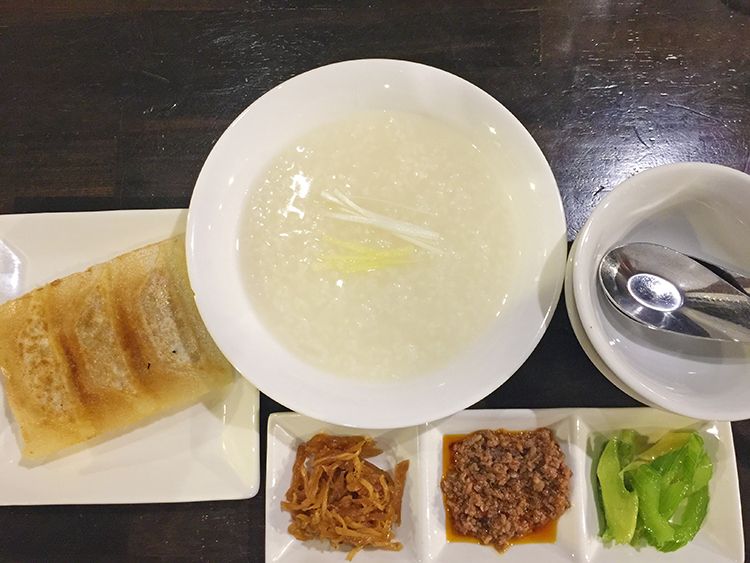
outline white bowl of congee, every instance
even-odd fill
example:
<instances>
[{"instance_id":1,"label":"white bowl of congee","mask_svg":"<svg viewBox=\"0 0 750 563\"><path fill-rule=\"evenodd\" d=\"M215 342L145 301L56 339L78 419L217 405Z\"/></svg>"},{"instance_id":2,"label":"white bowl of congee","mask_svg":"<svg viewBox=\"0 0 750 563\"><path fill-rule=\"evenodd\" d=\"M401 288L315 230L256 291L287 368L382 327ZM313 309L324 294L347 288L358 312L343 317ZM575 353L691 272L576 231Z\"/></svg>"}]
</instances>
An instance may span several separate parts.
<instances>
[{"instance_id":1,"label":"white bowl of congee","mask_svg":"<svg viewBox=\"0 0 750 563\"><path fill-rule=\"evenodd\" d=\"M267 395L291 409L327 422L366 428L404 427L440 418L470 406L501 386L523 363L542 337L558 299L563 279L566 248L565 220L555 179L543 155L528 132L500 103L472 84L447 72L412 62L373 59L343 62L312 70L288 80L251 104L220 137L200 172L190 206L187 242L189 274L198 308L213 339L238 371Z\"/></svg>"}]
</instances>

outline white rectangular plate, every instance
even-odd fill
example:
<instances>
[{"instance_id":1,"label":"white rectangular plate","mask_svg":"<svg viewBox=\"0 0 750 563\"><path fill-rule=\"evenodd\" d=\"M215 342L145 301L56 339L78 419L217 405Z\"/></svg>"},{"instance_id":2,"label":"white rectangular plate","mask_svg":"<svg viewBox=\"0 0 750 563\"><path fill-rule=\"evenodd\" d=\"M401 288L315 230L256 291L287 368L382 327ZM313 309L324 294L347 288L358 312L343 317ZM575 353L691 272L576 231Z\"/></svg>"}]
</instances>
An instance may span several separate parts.
<instances>
[{"instance_id":1,"label":"white rectangular plate","mask_svg":"<svg viewBox=\"0 0 750 563\"><path fill-rule=\"evenodd\" d=\"M258 391L238 375L234 384L194 405L110 439L81 448L70 454L41 465L30 465L22 460L17 437L18 431L4 397L0 412L0 505L140 503L177 502L250 498L256 494L259 486ZM184 232L187 210L136 210L128 211L11 215L0 216L0 303L41 285L139 247Z\"/></svg>"},{"instance_id":2,"label":"white rectangular plate","mask_svg":"<svg viewBox=\"0 0 750 563\"><path fill-rule=\"evenodd\" d=\"M649 408L621 409L468 410L437 422L414 428L390 431L358 430L332 426L294 413L274 414L269 418L268 432L266 496L266 561L284 563L329 563L345 561L345 552L329 551L297 541L288 534L289 514L281 511L280 505L291 479L291 468L298 445L318 432L371 435L385 451L385 466L391 469L394 459L410 459L402 526L396 530L396 538L405 545L401 552L365 551L358 553L354 561L400 562L405 561L451 563L457 562L498 563L585 561L594 563L616 561L703 563L743 562L744 548L737 470L730 423L698 421ZM443 435L467 433L484 428L518 430L538 428L543 426L553 429L573 473L570 509L559 519L556 542L547 544L524 544L513 546L501 555L489 546L446 541L444 509L441 488ZM714 476L711 482L709 512L700 531L691 543L674 553L662 553L650 547L637 550L628 546L604 546L598 536L599 527L591 480L592 471L591 448L594 443L622 428L632 428L655 439L668 430L687 427L697 429L703 437L714 464Z\"/></svg>"}]
</instances>

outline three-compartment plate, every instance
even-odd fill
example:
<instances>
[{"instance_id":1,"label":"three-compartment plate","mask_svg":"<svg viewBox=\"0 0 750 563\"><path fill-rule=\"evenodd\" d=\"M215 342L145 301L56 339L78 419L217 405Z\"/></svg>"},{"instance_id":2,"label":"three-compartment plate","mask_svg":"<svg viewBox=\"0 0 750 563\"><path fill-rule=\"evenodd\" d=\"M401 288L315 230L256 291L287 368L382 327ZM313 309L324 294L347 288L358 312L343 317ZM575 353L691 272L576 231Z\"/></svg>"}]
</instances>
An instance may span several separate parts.
<instances>
[{"instance_id":1,"label":"three-compartment plate","mask_svg":"<svg viewBox=\"0 0 750 563\"><path fill-rule=\"evenodd\" d=\"M741 562L745 556L737 471L730 423L699 421L649 408L617 409L475 410L464 411L435 423L397 430L361 430L330 425L294 413L274 414L269 417L266 482L266 561L282 563L324 563L345 561L345 552L328 551L323 544L301 543L288 534L289 514L281 511L280 505L291 479L291 470L297 446L319 432L338 434L365 434L373 437L385 452L374 461L382 467L392 468L396 460L409 459L410 465L403 503L403 520L395 535L404 546L400 552L361 551L354 560L360 563L438 562L445 563L460 561L515 563L529 561L559 562L584 561L595 563L617 561L704 563ZM490 547L467 543L446 541L445 516L441 491L443 435L468 433L482 428L531 429L543 426L552 428L573 473L570 509L558 520L557 537L554 543L524 544L513 546L501 555ZM599 538L599 523L591 483L592 468L591 451L598 442L621 428L632 428L655 439L670 429L689 428L700 431L714 464L714 476L711 481L709 511L702 528L692 542L677 552L663 553L649 547L637 550L629 546L605 546Z\"/></svg>"},{"instance_id":2,"label":"three-compartment plate","mask_svg":"<svg viewBox=\"0 0 750 563\"><path fill-rule=\"evenodd\" d=\"M259 488L258 391L240 376L233 384L188 408L161 418L108 440L90 444L70 454L41 465L29 465L21 459L16 427L6 400L0 402L0 505L140 503L238 499L254 496ZM0 216L0 303L55 279L81 270L133 249L184 232L187 210L137 210L87 213L62 213Z\"/></svg>"}]
</instances>

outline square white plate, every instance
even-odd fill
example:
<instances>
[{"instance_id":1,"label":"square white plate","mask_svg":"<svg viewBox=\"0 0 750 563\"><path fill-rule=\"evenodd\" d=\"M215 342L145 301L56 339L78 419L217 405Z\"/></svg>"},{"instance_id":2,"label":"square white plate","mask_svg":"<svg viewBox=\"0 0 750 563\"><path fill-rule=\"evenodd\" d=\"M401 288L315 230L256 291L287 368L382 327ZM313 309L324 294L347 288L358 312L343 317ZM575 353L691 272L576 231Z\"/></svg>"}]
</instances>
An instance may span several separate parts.
<instances>
[{"instance_id":1,"label":"square white plate","mask_svg":"<svg viewBox=\"0 0 750 563\"><path fill-rule=\"evenodd\" d=\"M280 504L291 482L292 468L298 446L320 432L343 435L366 435L372 437L384 453L371 460L378 466L391 472L397 462L408 459L410 463L402 505L402 523L395 531L396 539L404 545L402 551L359 551L354 560L358 563L404 563L417 561L417 523L421 512L417 511L418 501L423 495L419 489L420 480L415 478L419 473L417 454L417 427L392 430L370 430L342 427L322 422L294 413L276 413L269 416L268 424L266 487L266 544L265 549L267 562L308 563L345 562L347 551L333 551L323 546L314 546L311 542L303 543L293 538L287 531L291 519L289 513L281 511Z\"/></svg>"},{"instance_id":2,"label":"square white plate","mask_svg":"<svg viewBox=\"0 0 750 563\"><path fill-rule=\"evenodd\" d=\"M744 561L744 539L738 478L731 423L700 421L656 409L644 408L628 408L624 409L581 409L579 418L581 438L585 440L585 449L590 453L604 437L608 438L618 430L624 428L631 428L655 441L670 429L687 428L698 431L704 440L706 449L712 460L714 473L709 485L710 500L707 515L699 532L691 542L675 552L663 553L649 546L639 550L620 545L604 546L598 538L599 525L592 487L587 487L586 493L583 528L586 548L586 560L597 563L636 561L640 563L658 563L671 561L685 563L719 563ZM585 455L585 475L592 475L592 459L590 455Z\"/></svg>"},{"instance_id":3,"label":"square white plate","mask_svg":"<svg viewBox=\"0 0 750 563\"><path fill-rule=\"evenodd\" d=\"M583 465L581 451L576 439L576 421L570 409L546 410L467 410L432 425L420 436L420 460L423 471L421 478L426 484L426 518L424 529L424 560L445 563L460 561L482 562L487 561L497 562L500 556L503 563L538 561L547 563L568 562L581 550L581 540L578 531L579 518L586 484L580 480ZM460 542L448 542L446 538L446 517L440 484L443 473L443 439L445 435L469 433L481 429L527 430L546 426L551 428L566 457L566 461L573 473L571 484L571 507L558 519L556 543L522 544L511 547L501 555L492 547Z\"/></svg>"},{"instance_id":4,"label":"square white plate","mask_svg":"<svg viewBox=\"0 0 750 563\"><path fill-rule=\"evenodd\" d=\"M259 394L254 387L238 376L234 384L195 405L113 438L82 449L42 465L31 466L22 461L17 438L17 428L4 397L0 410L0 505L140 503L177 502L250 498L257 493L259 484L258 413ZM0 303L63 276L76 272L130 250L184 232L187 210L137 210L101 212L13 215L0 216Z\"/></svg>"},{"instance_id":5,"label":"square white plate","mask_svg":"<svg viewBox=\"0 0 750 563\"><path fill-rule=\"evenodd\" d=\"M382 561L502 563L584 561L594 563L620 561L702 563L743 562L744 545L737 471L730 423L698 421L647 407L621 409L468 410L437 422L413 428L391 431L356 430L328 425L297 414L276 414L269 417L266 494L266 561L284 563L332 563L345 561L345 552L324 551L295 540L286 531L290 521L289 514L280 510L280 503L291 480L291 469L297 445L320 431L345 434L360 433L372 436L395 458L412 460L407 480L403 523L396 536L405 545L402 552L363 551L356 555L355 561L367 562ZM571 507L558 521L557 542L515 545L501 555L489 546L446 541L444 508L441 490L443 436L451 434L462 434L485 428L531 429L548 426L554 431L573 473L571 491ZM687 428L699 430L714 464L714 476L711 481L709 511L700 531L690 544L673 553L662 553L650 547L637 550L629 546L605 546L598 537L599 524L592 486L592 447L599 440L623 428L632 428L655 439L670 429Z\"/></svg>"}]
</instances>

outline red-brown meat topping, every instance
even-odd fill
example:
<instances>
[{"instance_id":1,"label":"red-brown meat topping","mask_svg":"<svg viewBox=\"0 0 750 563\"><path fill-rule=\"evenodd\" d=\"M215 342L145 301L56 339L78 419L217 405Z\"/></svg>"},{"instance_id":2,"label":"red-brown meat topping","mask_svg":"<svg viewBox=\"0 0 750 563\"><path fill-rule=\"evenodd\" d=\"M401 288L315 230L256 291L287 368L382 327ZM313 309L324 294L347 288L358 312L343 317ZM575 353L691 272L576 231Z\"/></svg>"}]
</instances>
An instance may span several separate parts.
<instances>
[{"instance_id":1,"label":"red-brown meat topping","mask_svg":"<svg viewBox=\"0 0 750 563\"><path fill-rule=\"evenodd\" d=\"M505 549L511 540L524 536L560 517L570 505L569 496L571 471L566 464L564 455L549 428L541 428L531 431L514 432L502 430L481 430L468 435L450 446L452 466L443 478L441 483L447 512L456 532L476 538L483 543L493 545L499 550Z\"/></svg>"}]
</instances>

